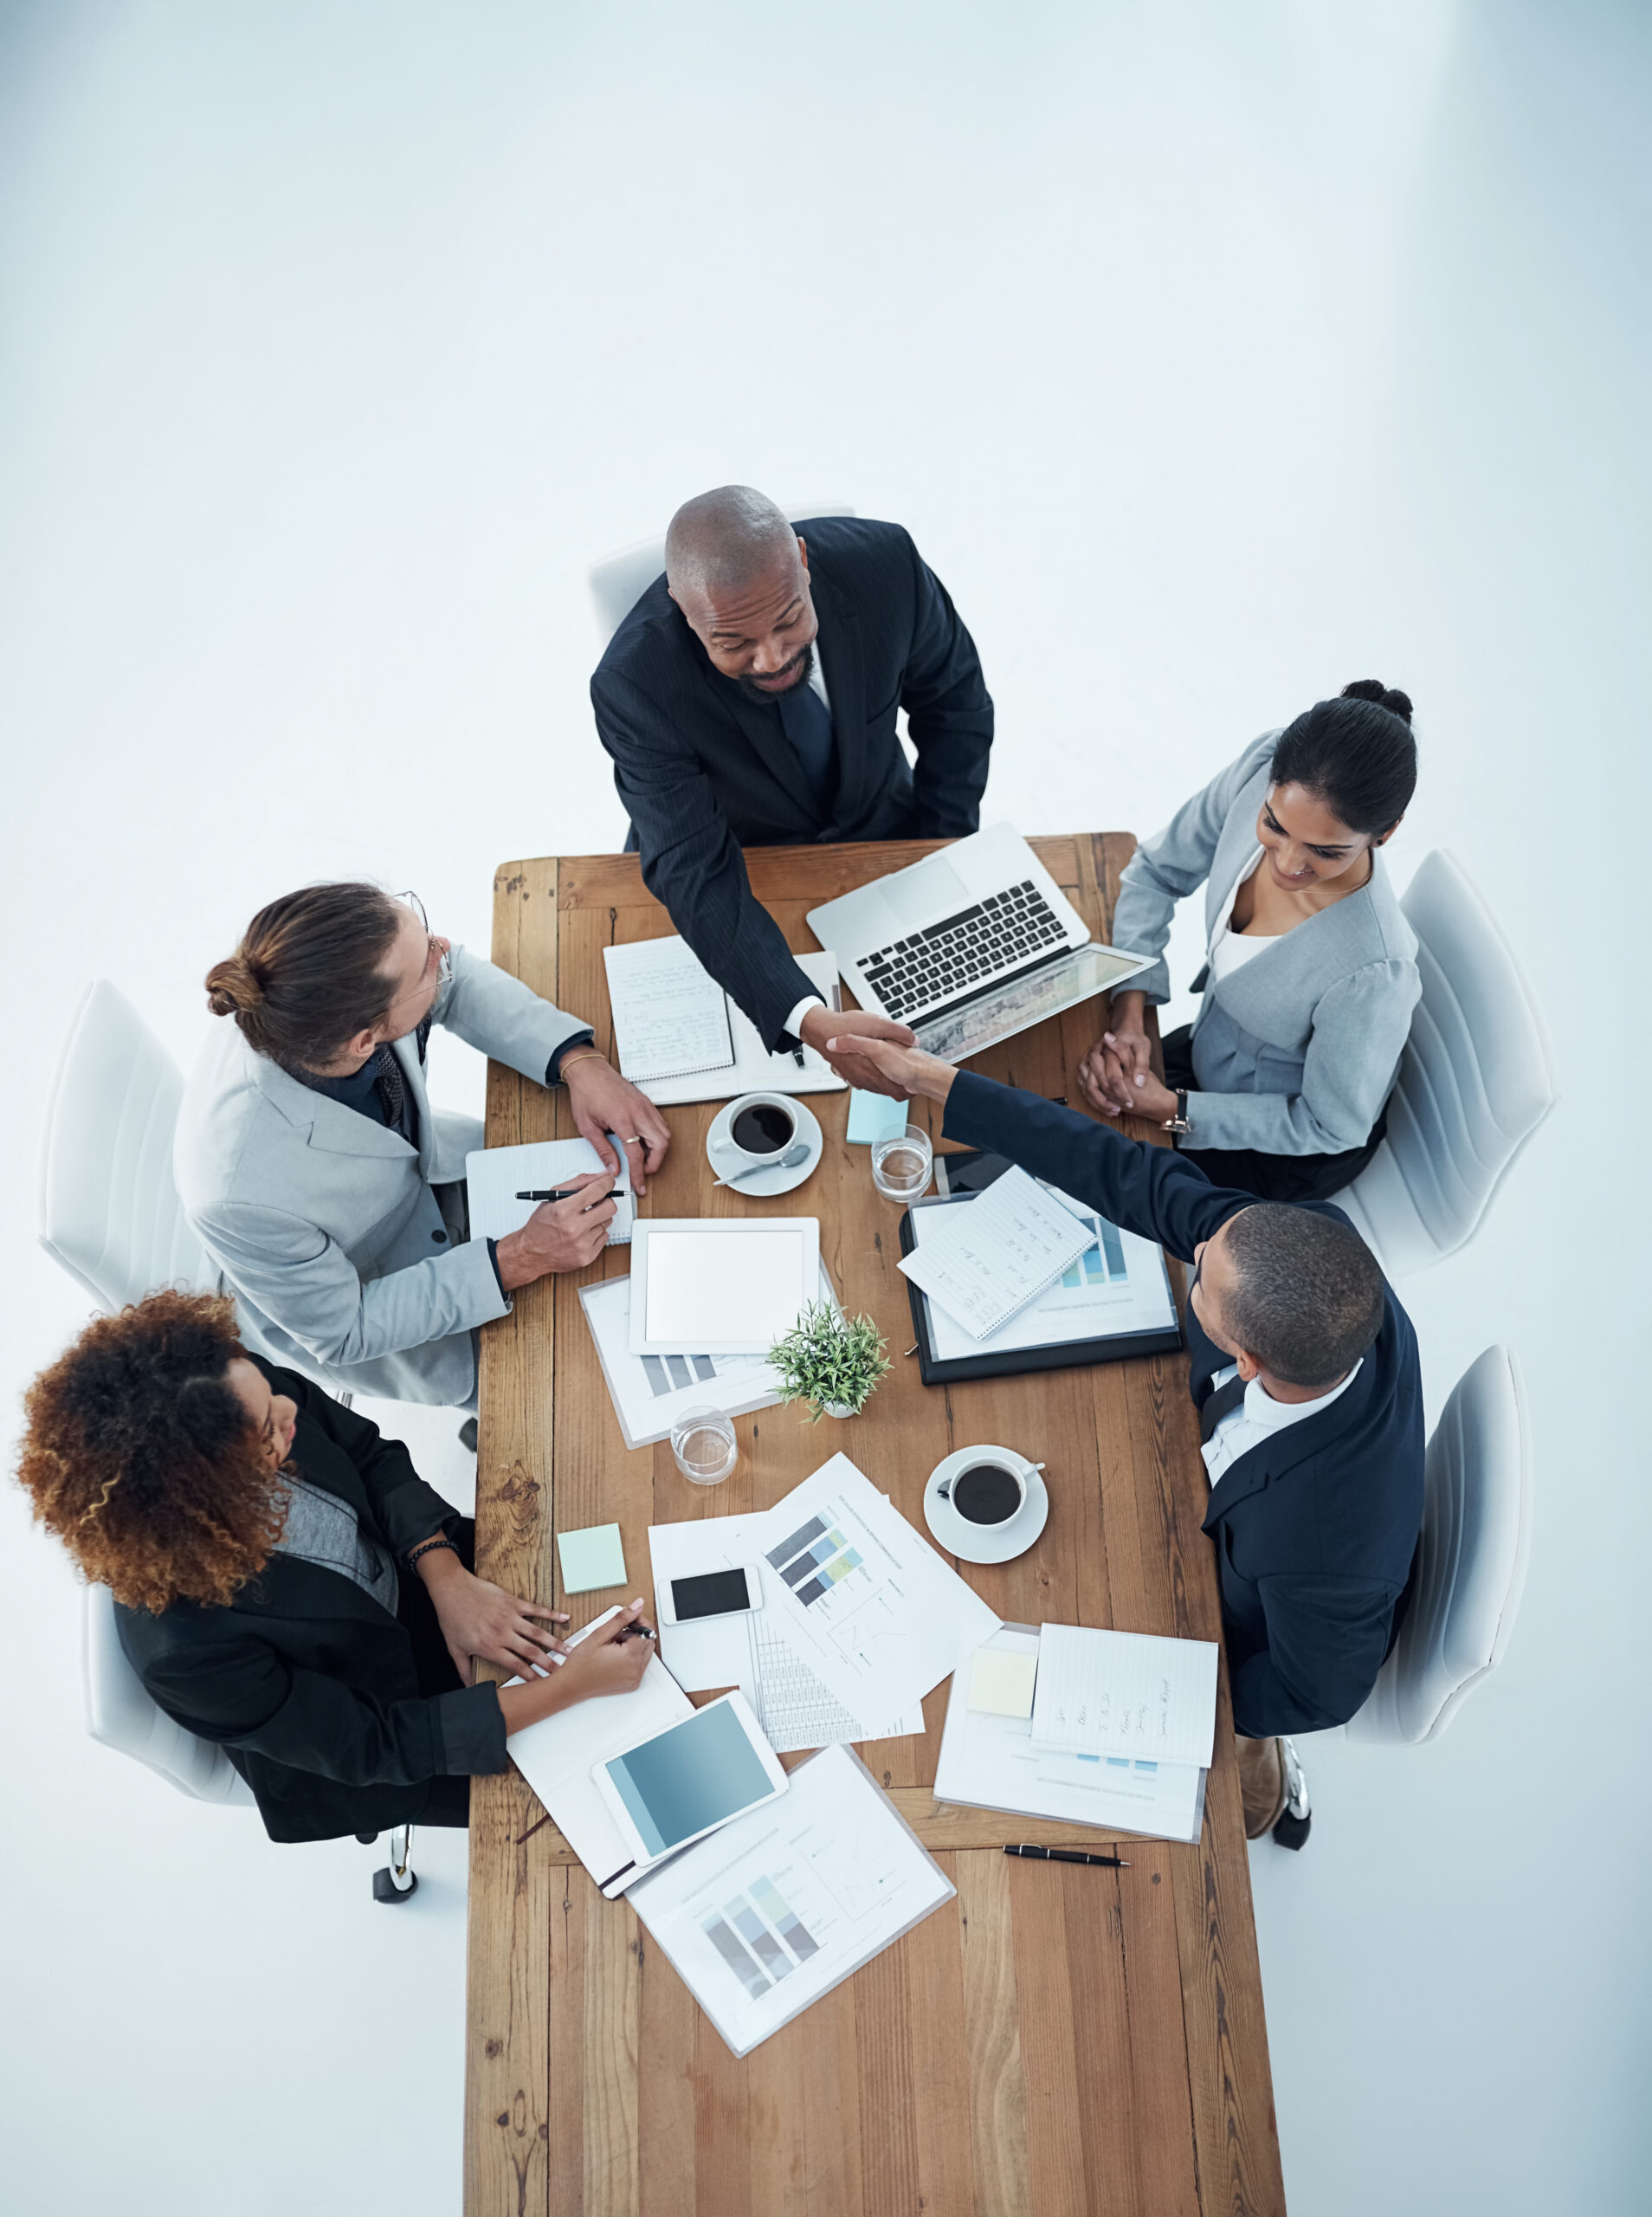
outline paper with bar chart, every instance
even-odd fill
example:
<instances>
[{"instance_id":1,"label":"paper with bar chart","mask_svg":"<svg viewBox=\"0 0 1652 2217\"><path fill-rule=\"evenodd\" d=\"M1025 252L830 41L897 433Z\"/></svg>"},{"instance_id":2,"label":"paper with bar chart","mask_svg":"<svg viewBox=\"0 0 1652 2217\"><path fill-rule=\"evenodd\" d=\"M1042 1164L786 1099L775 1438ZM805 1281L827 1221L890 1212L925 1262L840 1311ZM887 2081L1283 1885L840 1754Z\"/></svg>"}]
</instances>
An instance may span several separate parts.
<instances>
[{"instance_id":1,"label":"paper with bar chart","mask_svg":"<svg viewBox=\"0 0 1652 2217\"><path fill-rule=\"evenodd\" d=\"M735 2056L743 2056L943 1904L956 1891L858 1759L836 1746L793 1770L787 1794L766 1807L730 1823L642 1880L628 1895L633 1907Z\"/></svg>"},{"instance_id":2,"label":"paper with bar chart","mask_svg":"<svg viewBox=\"0 0 1652 2217\"><path fill-rule=\"evenodd\" d=\"M979 1645L999 1626L998 1619L846 1457L839 1453L761 1519L758 1554L779 1582L771 1605L810 1671L853 1716L900 1714L952 1672L958 1655Z\"/></svg>"},{"instance_id":3,"label":"paper with bar chart","mask_svg":"<svg viewBox=\"0 0 1652 2217\"><path fill-rule=\"evenodd\" d=\"M660 1623L661 1658L686 1691L709 1690L739 1684L777 1753L921 1733L925 1728L920 1702L898 1715L874 1710L858 1716L836 1699L812 1670L779 1603L784 1590L778 1573L761 1560L758 1535L765 1517L761 1512L650 1526L649 1535L656 1598L664 1580L755 1563L763 1588L764 1607L684 1624Z\"/></svg>"},{"instance_id":4,"label":"paper with bar chart","mask_svg":"<svg viewBox=\"0 0 1652 2217\"><path fill-rule=\"evenodd\" d=\"M1163 1252L1156 1244L1101 1218L1094 1208L1049 1185L1044 1189L1092 1232L1092 1244L1036 1300L985 1339L969 1335L937 1302L927 1304L933 1355L938 1361L964 1361L981 1354L1174 1328L1178 1319ZM945 1201L915 1207L910 1215L919 1248L952 1208L975 1206L974 1201Z\"/></svg>"}]
</instances>

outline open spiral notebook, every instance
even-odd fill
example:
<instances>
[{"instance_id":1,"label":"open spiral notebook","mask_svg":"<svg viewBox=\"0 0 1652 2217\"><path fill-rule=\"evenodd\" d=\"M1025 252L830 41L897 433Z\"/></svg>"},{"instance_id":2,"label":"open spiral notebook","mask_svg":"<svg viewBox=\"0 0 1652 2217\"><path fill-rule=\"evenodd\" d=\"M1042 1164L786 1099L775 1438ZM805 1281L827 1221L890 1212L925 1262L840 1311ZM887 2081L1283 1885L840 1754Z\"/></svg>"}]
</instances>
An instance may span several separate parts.
<instances>
[{"instance_id":1,"label":"open spiral notebook","mask_svg":"<svg viewBox=\"0 0 1652 2217\"><path fill-rule=\"evenodd\" d=\"M770 1055L746 1015L714 981L681 937L671 936L606 946L603 953L617 1058L623 1074L660 1106L732 1097L751 1089L794 1095L844 1089L845 1083L811 1048ZM797 962L831 1008L838 1005L837 966L833 953L800 953Z\"/></svg>"}]
</instances>

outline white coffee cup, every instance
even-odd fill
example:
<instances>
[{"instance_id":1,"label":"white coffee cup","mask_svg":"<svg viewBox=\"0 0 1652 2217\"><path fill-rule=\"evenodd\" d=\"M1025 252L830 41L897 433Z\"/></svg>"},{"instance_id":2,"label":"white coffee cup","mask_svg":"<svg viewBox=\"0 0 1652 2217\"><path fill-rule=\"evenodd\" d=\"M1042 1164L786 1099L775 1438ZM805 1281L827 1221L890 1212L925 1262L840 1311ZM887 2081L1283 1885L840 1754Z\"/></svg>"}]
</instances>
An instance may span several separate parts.
<instances>
[{"instance_id":1,"label":"white coffee cup","mask_svg":"<svg viewBox=\"0 0 1652 2217\"><path fill-rule=\"evenodd\" d=\"M728 1106L726 1145L719 1150L737 1157L742 1165L755 1166L776 1161L800 1136L796 1107L787 1096L776 1093L753 1091L739 1096ZM753 1147L736 1136L736 1127L745 1123L748 1137L784 1134L772 1139L772 1143Z\"/></svg>"},{"instance_id":2,"label":"white coffee cup","mask_svg":"<svg viewBox=\"0 0 1652 2217\"><path fill-rule=\"evenodd\" d=\"M1002 1530L1019 1515L1026 1501L1028 1477L1039 1467L1011 1450L985 1445L957 1451L946 1459L955 1466L935 1489L939 1497L946 1501L961 1521L983 1533Z\"/></svg>"}]
</instances>

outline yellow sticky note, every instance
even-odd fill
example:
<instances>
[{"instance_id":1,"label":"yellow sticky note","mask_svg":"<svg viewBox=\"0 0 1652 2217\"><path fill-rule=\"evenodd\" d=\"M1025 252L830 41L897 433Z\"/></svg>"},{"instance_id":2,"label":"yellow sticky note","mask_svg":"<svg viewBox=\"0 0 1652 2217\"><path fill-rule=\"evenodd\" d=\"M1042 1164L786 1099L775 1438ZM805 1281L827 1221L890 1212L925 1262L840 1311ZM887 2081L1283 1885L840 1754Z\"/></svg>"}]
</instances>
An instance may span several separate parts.
<instances>
[{"instance_id":1,"label":"yellow sticky note","mask_svg":"<svg viewBox=\"0 0 1652 2217\"><path fill-rule=\"evenodd\" d=\"M989 1648L977 1650L971 1658L967 1704L969 1710L1018 1718L1031 1716L1037 1665L1037 1656Z\"/></svg>"}]
</instances>

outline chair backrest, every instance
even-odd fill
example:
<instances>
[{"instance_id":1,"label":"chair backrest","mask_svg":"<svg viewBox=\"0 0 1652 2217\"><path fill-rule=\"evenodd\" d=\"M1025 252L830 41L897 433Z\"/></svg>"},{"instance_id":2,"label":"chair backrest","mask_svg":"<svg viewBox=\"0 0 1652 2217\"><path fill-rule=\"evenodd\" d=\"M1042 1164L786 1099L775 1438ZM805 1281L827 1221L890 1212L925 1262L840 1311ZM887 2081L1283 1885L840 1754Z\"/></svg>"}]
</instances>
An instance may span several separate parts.
<instances>
[{"instance_id":1,"label":"chair backrest","mask_svg":"<svg viewBox=\"0 0 1652 2217\"><path fill-rule=\"evenodd\" d=\"M61 1059L48 1120L41 1169L39 1236L42 1245L106 1310L113 1311L165 1284L216 1289L221 1277L185 1222L172 1176L172 1142L183 1088L182 1074L164 1047L118 989L100 979L88 987L77 1011Z\"/></svg>"},{"instance_id":2,"label":"chair backrest","mask_svg":"<svg viewBox=\"0 0 1652 2217\"><path fill-rule=\"evenodd\" d=\"M643 591L665 569L663 536L639 542L600 559L590 568L588 581L597 622L604 647ZM791 522L818 517L854 517L854 507L831 503L815 503L787 507L784 512Z\"/></svg>"},{"instance_id":3,"label":"chair backrest","mask_svg":"<svg viewBox=\"0 0 1652 2217\"><path fill-rule=\"evenodd\" d=\"M100 1743L140 1761L180 1790L203 1802L251 1804L255 1797L221 1748L192 1735L169 1717L151 1698L119 1644L113 1597L108 1587L95 1584L87 1588L83 1616L83 1679L88 1734Z\"/></svg>"},{"instance_id":4,"label":"chair backrest","mask_svg":"<svg viewBox=\"0 0 1652 2217\"><path fill-rule=\"evenodd\" d=\"M1470 1691L1503 1658L1524 1590L1531 1542L1533 1488L1529 1421L1520 1371L1510 1350L1494 1345L1477 1358L1455 1387L1428 1444L1420 1553L1411 1606L1371 1697L1345 1729L1350 1739L1416 1744L1440 1737Z\"/></svg>"},{"instance_id":5,"label":"chair backrest","mask_svg":"<svg viewBox=\"0 0 1652 2217\"><path fill-rule=\"evenodd\" d=\"M1418 937L1422 992L1390 1102L1385 1139L1366 1169L1339 1199L1391 1276L1426 1267L1464 1244L1478 1229L1502 1175L1558 1097L1557 1065L1544 1020L1516 959L1486 905L1451 855L1438 849L1424 858L1401 902Z\"/></svg>"}]
</instances>

